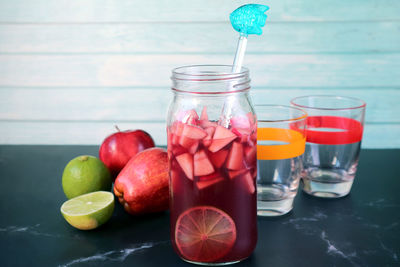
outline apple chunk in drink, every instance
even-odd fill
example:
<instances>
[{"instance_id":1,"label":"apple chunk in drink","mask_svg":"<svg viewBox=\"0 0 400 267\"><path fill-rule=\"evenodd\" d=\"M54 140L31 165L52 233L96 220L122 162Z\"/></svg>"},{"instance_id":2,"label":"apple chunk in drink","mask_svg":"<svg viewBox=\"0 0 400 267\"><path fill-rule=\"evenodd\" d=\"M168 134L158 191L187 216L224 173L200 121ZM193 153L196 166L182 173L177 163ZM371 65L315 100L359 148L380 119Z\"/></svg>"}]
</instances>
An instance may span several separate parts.
<instances>
[{"instance_id":1,"label":"apple chunk in drink","mask_svg":"<svg viewBox=\"0 0 400 267\"><path fill-rule=\"evenodd\" d=\"M228 129L208 119L206 107L199 117L195 111L191 110L168 126L168 152L170 163L170 184L171 236L175 250L184 259L195 262L231 262L244 259L252 252L256 244L257 237L256 226L256 208L254 204L256 200L255 180L256 168L256 139L254 119L252 114L232 118L232 122Z\"/></svg>"}]
</instances>

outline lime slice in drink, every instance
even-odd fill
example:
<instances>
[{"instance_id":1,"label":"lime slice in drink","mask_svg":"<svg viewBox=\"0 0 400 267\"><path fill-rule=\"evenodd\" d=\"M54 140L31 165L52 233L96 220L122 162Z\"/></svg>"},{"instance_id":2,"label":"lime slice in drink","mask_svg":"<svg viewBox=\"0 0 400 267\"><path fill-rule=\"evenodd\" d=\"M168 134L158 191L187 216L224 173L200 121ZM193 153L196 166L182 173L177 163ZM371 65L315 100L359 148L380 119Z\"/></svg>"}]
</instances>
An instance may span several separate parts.
<instances>
[{"instance_id":1,"label":"lime slice in drink","mask_svg":"<svg viewBox=\"0 0 400 267\"><path fill-rule=\"evenodd\" d=\"M177 220L175 231L175 241L179 250L186 260L198 262L212 262L217 260L229 253L235 243L237 234L235 224L233 220L228 214L221 210L211 206L197 206L189 209L182 213Z\"/></svg>"},{"instance_id":2,"label":"lime slice in drink","mask_svg":"<svg viewBox=\"0 0 400 267\"><path fill-rule=\"evenodd\" d=\"M63 216L70 225L81 230L89 230L94 229L108 221L112 215L114 208L114 195L110 192L102 191L98 191L79 196L69 200L63 203L61 207L61 212Z\"/></svg>"}]
</instances>

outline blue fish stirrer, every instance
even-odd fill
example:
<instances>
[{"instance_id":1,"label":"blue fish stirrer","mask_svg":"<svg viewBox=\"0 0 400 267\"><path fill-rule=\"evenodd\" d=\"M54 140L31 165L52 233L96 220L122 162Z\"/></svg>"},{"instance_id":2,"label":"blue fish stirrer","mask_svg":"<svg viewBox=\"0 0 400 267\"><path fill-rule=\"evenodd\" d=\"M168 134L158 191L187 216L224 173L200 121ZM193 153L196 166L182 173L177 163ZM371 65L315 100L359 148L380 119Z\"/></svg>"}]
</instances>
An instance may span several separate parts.
<instances>
[{"instance_id":1,"label":"blue fish stirrer","mask_svg":"<svg viewBox=\"0 0 400 267\"><path fill-rule=\"evenodd\" d=\"M240 7L233 11L230 15L230 20L233 28L240 34L237 47L235 58L233 63L232 72L235 73L240 72L247 44L247 39L248 35L253 34L262 35L262 27L265 26L267 15L263 13L270 9L268 6L259 4L247 4Z\"/></svg>"},{"instance_id":2,"label":"blue fish stirrer","mask_svg":"<svg viewBox=\"0 0 400 267\"><path fill-rule=\"evenodd\" d=\"M268 6L257 4L248 4L240 7L233 11L230 15L230 20L233 27L240 34L239 38L236 52L232 68L232 73L237 73L241 71L244 56L246 48L248 35L253 34L262 35L262 28L265 24L267 16L264 12L265 12L270 8ZM235 98L228 98L226 102L224 103L221 116L220 117L221 125L228 128L230 123L230 119L232 116L233 108L235 105Z\"/></svg>"}]
</instances>

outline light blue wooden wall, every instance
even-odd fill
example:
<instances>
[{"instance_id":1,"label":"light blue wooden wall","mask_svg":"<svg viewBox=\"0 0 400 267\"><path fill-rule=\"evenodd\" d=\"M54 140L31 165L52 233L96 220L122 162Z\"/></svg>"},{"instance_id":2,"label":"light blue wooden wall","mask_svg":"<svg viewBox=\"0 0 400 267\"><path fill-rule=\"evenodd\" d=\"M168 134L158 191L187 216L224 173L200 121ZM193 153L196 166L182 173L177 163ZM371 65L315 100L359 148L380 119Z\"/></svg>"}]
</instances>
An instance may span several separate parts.
<instances>
[{"instance_id":1,"label":"light blue wooden wall","mask_svg":"<svg viewBox=\"0 0 400 267\"><path fill-rule=\"evenodd\" d=\"M141 0L13 0L0 2L0 144L99 144L105 136L111 133L115 124L124 129L142 128L151 133L159 145L166 145L165 123L166 111L172 95L169 89L171 68L188 64L231 64L238 35L232 30L228 21L228 13L248 1L217 0ZM244 64L251 69L253 103L287 103L291 97L312 94L335 94L359 97L368 102L363 148L400 148L400 0L273 0L259 2L270 6L268 21L262 37L251 37Z\"/></svg>"}]
</instances>

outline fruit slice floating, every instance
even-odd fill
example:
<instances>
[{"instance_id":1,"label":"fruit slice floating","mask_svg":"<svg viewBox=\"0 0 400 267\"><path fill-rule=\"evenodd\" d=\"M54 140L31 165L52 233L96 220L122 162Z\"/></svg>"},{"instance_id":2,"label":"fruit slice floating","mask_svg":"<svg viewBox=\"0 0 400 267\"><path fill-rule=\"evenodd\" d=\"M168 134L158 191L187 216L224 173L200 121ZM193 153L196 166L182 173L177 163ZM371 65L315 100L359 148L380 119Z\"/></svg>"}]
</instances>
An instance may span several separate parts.
<instances>
[{"instance_id":1,"label":"fruit slice floating","mask_svg":"<svg viewBox=\"0 0 400 267\"><path fill-rule=\"evenodd\" d=\"M190 147L188 151L190 152L188 153L194 154L197 150L199 145L199 141L195 141Z\"/></svg>"},{"instance_id":2,"label":"fruit slice floating","mask_svg":"<svg viewBox=\"0 0 400 267\"><path fill-rule=\"evenodd\" d=\"M250 172L246 172L241 178L244 184L246 189L247 189L250 194L252 194L256 191L255 190L254 180Z\"/></svg>"},{"instance_id":3,"label":"fruit slice floating","mask_svg":"<svg viewBox=\"0 0 400 267\"><path fill-rule=\"evenodd\" d=\"M207 132L206 132L202 129L199 127L185 124L183 129L182 132L179 142L180 145L188 149L197 141L207 136Z\"/></svg>"},{"instance_id":4,"label":"fruit slice floating","mask_svg":"<svg viewBox=\"0 0 400 267\"><path fill-rule=\"evenodd\" d=\"M223 257L231 250L236 240L236 227L234 222L230 216L222 210L209 206L199 206L188 209L180 215L176 223L175 232L175 241L178 249L184 258L191 261L202 262L214 262Z\"/></svg>"},{"instance_id":5,"label":"fruit slice floating","mask_svg":"<svg viewBox=\"0 0 400 267\"><path fill-rule=\"evenodd\" d=\"M216 152L232 142L233 140L237 138L237 136L229 130L221 126L217 126L214 134L212 142L209 148L210 152Z\"/></svg>"},{"instance_id":6,"label":"fruit slice floating","mask_svg":"<svg viewBox=\"0 0 400 267\"><path fill-rule=\"evenodd\" d=\"M239 137L240 137L240 142L242 143L246 143L248 140L251 134L251 131L249 129L243 128L233 128L232 131L234 133Z\"/></svg>"},{"instance_id":7,"label":"fruit slice floating","mask_svg":"<svg viewBox=\"0 0 400 267\"><path fill-rule=\"evenodd\" d=\"M167 144L171 144L168 148L169 151L171 148L173 137L174 135L172 134L170 129L168 127L167 130Z\"/></svg>"},{"instance_id":8,"label":"fruit slice floating","mask_svg":"<svg viewBox=\"0 0 400 267\"><path fill-rule=\"evenodd\" d=\"M254 144L254 146L248 147L246 147L244 151L245 151L245 159L248 165L253 165L255 163L256 159L256 154L257 148Z\"/></svg>"},{"instance_id":9,"label":"fruit slice floating","mask_svg":"<svg viewBox=\"0 0 400 267\"><path fill-rule=\"evenodd\" d=\"M208 147L211 144L213 135L215 131L215 127L210 126L212 127L208 127L204 130L207 132L207 136L202 140L204 146Z\"/></svg>"},{"instance_id":10,"label":"fruit slice floating","mask_svg":"<svg viewBox=\"0 0 400 267\"><path fill-rule=\"evenodd\" d=\"M204 106L201 113L200 120L204 121L208 121L207 107L205 106Z\"/></svg>"},{"instance_id":11,"label":"fruit slice floating","mask_svg":"<svg viewBox=\"0 0 400 267\"><path fill-rule=\"evenodd\" d=\"M176 159L182 169L187 177L191 180L193 180L193 156L187 152L176 157Z\"/></svg>"},{"instance_id":12,"label":"fruit slice floating","mask_svg":"<svg viewBox=\"0 0 400 267\"><path fill-rule=\"evenodd\" d=\"M89 230L94 229L103 224L109 220L113 212L114 208L114 195L110 192L102 191L98 191L79 196L71 199L63 203L61 207L61 212L63 216L70 225L81 230Z\"/></svg>"},{"instance_id":13,"label":"fruit slice floating","mask_svg":"<svg viewBox=\"0 0 400 267\"><path fill-rule=\"evenodd\" d=\"M176 123L175 121L171 127L170 126L170 131L172 135L172 139L171 141L173 145L177 145L179 143L180 137L181 137L184 126L184 124L178 121Z\"/></svg>"},{"instance_id":14,"label":"fruit slice floating","mask_svg":"<svg viewBox=\"0 0 400 267\"><path fill-rule=\"evenodd\" d=\"M233 127L232 132L233 132L237 135L241 137L243 135L250 135L251 133L251 129L247 128L243 128L238 127L234 128Z\"/></svg>"},{"instance_id":15,"label":"fruit slice floating","mask_svg":"<svg viewBox=\"0 0 400 267\"><path fill-rule=\"evenodd\" d=\"M172 135L171 142L173 145L177 145L179 142L180 136L173 134Z\"/></svg>"},{"instance_id":16,"label":"fruit slice floating","mask_svg":"<svg viewBox=\"0 0 400 267\"><path fill-rule=\"evenodd\" d=\"M251 140L253 144L255 144L257 140L257 131L255 131L251 134L250 139Z\"/></svg>"},{"instance_id":17,"label":"fruit slice floating","mask_svg":"<svg viewBox=\"0 0 400 267\"><path fill-rule=\"evenodd\" d=\"M221 150L215 153L212 153L210 156L211 160L215 167L220 168L224 163L227 157L229 151L227 150Z\"/></svg>"},{"instance_id":18,"label":"fruit slice floating","mask_svg":"<svg viewBox=\"0 0 400 267\"><path fill-rule=\"evenodd\" d=\"M236 170L230 171L228 173L230 178L232 179L246 172L247 170L244 168L240 170Z\"/></svg>"},{"instance_id":19,"label":"fruit slice floating","mask_svg":"<svg viewBox=\"0 0 400 267\"><path fill-rule=\"evenodd\" d=\"M247 129L251 127L251 121L250 123L248 115L244 115L246 116L236 116L231 118L230 122L232 127L247 128Z\"/></svg>"},{"instance_id":20,"label":"fruit slice floating","mask_svg":"<svg viewBox=\"0 0 400 267\"><path fill-rule=\"evenodd\" d=\"M170 126L170 130L172 134L180 136L182 133L184 126L183 122L177 121L175 122Z\"/></svg>"},{"instance_id":21,"label":"fruit slice floating","mask_svg":"<svg viewBox=\"0 0 400 267\"><path fill-rule=\"evenodd\" d=\"M207 188L224 180L224 178L220 176L217 176L213 175L216 176L211 178L205 179L199 179L198 183L197 181L196 184L197 188L200 190Z\"/></svg>"},{"instance_id":22,"label":"fruit slice floating","mask_svg":"<svg viewBox=\"0 0 400 267\"><path fill-rule=\"evenodd\" d=\"M253 169L252 173L252 177L255 179L257 176L257 167Z\"/></svg>"},{"instance_id":23,"label":"fruit slice floating","mask_svg":"<svg viewBox=\"0 0 400 267\"><path fill-rule=\"evenodd\" d=\"M194 125L198 125L197 124L199 118L198 115L194 109L190 110L185 114L185 115L182 120L182 122Z\"/></svg>"},{"instance_id":24,"label":"fruit slice floating","mask_svg":"<svg viewBox=\"0 0 400 267\"><path fill-rule=\"evenodd\" d=\"M182 133L182 135L192 139L201 139L208 135L207 134L204 130L199 127L195 126L193 126L185 124Z\"/></svg>"},{"instance_id":25,"label":"fruit slice floating","mask_svg":"<svg viewBox=\"0 0 400 267\"><path fill-rule=\"evenodd\" d=\"M242 167L243 169L243 147L241 143L235 142L234 142L231 148L226 165L228 169L233 170L240 170Z\"/></svg>"},{"instance_id":26,"label":"fruit slice floating","mask_svg":"<svg viewBox=\"0 0 400 267\"><path fill-rule=\"evenodd\" d=\"M208 175L214 172L214 168L207 155L204 150L199 150L201 151L196 152L194 156L194 175L197 176L201 176Z\"/></svg>"},{"instance_id":27,"label":"fruit slice floating","mask_svg":"<svg viewBox=\"0 0 400 267\"><path fill-rule=\"evenodd\" d=\"M171 148L172 154L175 156L179 156L177 155L183 154L187 152L186 149L185 149L180 146L172 146L172 150Z\"/></svg>"},{"instance_id":28,"label":"fruit slice floating","mask_svg":"<svg viewBox=\"0 0 400 267\"><path fill-rule=\"evenodd\" d=\"M217 123L212 121L206 120L200 120L200 123L199 123L201 127L205 128L212 127L217 127L218 125Z\"/></svg>"}]
</instances>

